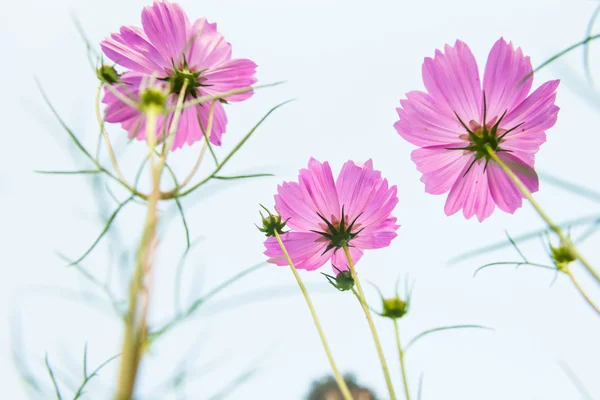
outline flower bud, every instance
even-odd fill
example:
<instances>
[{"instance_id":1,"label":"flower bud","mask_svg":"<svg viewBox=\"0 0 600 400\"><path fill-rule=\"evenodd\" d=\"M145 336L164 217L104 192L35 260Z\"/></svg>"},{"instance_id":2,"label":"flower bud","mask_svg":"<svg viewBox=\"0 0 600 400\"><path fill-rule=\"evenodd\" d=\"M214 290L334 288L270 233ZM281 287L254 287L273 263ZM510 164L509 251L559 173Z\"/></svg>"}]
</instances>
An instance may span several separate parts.
<instances>
[{"instance_id":1,"label":"flower bud","mask_svg":"<svg viewBox=\"0 0 600 400\"><path fill-rule=\"evenodd\" d=\"M156 114L162 114L166 109L166 104L167 98L165 94L159 88L151 87L142 92L140 95L140 108L142 112L147 113L152 112Z\"/></svg>"},{"instance_id":2,"label":"flower bud","mask_svg":"<svg viewBox=\"0 0 600 400\"><path fill-rule=\"evenodd\" d=\"M381 316L393 319L398 319L404 316L408 311L408 306L406 302L399 298L397 295L396 297L385 299L382 298L383 311L381 314Z\"/></svg>"},{"instance_id":3,"label":"flower bud","mask_svg":"<svg viewBox=\"0 0 600 400\"><path fill-rule=\"evenodd\" d=\"M550 244L550 256L558 269L559 270L565 272L568 270L570 263L576 260L576 258L571 251L570 248L563 243L559 247L555 247Z\"/></svg>"},{"instance_id":4,"label":"flower bud","mask_svg":"<svg viewBox=\"0 0 600 400\"><path fill-rule=\"evenodd\" d=\"M322 274L326 277L330 284L340 291L346 291L351 290L354 286L355 282L350 271L346 270L341 271L337 267L333 266L338 272L336 277L323 273Z\"/></svg>"},{"instance_id":5,"label":"flower bud","mask_svg":"<svg viewBox=\"0 0 600 400\"><path fill-rule=\"evenodd\" d=\"M96 75L101 82L111 85L119 82L120 78L120 74L118 74L114 67L109 65L101 65L96 71Z\"/></svg>"},{"instance_id":6,"label":"flower bud","mask_svg":"<svg viewBox=\"0 0 600 400\"><path fill-rule=\"evenodd\" d=\"M282 221L282 217L278 214L274 215L265 207L261 205L262 208L266 211L268 215L266 217L259 211L262 221L262 227L257 227L260 231L264 233L268 237L272 236L276 236L275 233L276 231L280 235L284 233L283 229L286 225L286 221Z\"/></svg>"}]
</instances>

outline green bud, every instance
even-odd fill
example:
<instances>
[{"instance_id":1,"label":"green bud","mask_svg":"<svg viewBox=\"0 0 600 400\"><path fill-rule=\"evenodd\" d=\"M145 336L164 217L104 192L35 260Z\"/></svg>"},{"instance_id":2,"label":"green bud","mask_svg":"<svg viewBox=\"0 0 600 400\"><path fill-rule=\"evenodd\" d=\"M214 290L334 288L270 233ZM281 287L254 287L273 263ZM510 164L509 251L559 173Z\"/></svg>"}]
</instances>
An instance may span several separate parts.
<instances>
[{"instance_id":1,"label":"green bud","mask_svg":"<svg viewBox=\"0 0 600 400\"><path fill-rule=\"evenodd\" d=\"M386 299L382 298L383 310L381 316L393 319L398 319L404 316L408 311L408 307L407 303L399 298L399 296L395 296L397 297Z\"/></svg>"},{"instance_id":2,"label":"green bud","mask_svg":"<svg viewBox=\"0 0 600 400\"><path fill-rule=\"evenodd\" d=\"M265 217L260 210L259 212L262 220L262 227L257 226L258 230L262 232L268 237L275 236L275 232L281 235L286 232L282 231L286 224L286 221L282 221L282 217L278 214L274 216L265 206L259 205L269 214Z\"/></svg>"},{"instance_id":3,"label":"green bud","mask_svg":"<svg viewBox=\"0 0 600 400\"><path fill-rule=\"evenodd\" d=\"M166 109L166 103L167 97L160 89L156 88L149 88L141 93L140 100L140 108L144 113L153 112L157 114L162 114Z\"/></svg>"},{"instance_id":4,"label":"green bud","mask_svg":"<svg viewBox=\"0 0 600 400\"><path fill-rule=\"evenodd\" d=\"M114 67L109 65L103 65L96 70L97 78L102 82L111 85L120 82L120 74L118 74Z\"/></svg>"},{"instance_id":5,"label":"green bud","mask_svg":"<svg viewBox=\"0 0 600 400\"><path fill-rule=\"evenodd\" d=\"M338 272L336 277L323 273L321 274L326 277L330 284L340 291L346 291L351 290L354 286L355 282L350 271L347 270L341 271L336 267L334 267Z\"/></svg>"},{"instance_id":6,"label":"green bud","mask_svg":"<svg viewBox=\"0 0 600 400\"><path fill-rule=\"evenodd\" d=\"M559 270L565 272L568 270L570 263L576 260L576 258L571 251L569 247L561 243L560 247L555 247L550 244L550 255L554 263Z\"/></svg>"}]
</instances>

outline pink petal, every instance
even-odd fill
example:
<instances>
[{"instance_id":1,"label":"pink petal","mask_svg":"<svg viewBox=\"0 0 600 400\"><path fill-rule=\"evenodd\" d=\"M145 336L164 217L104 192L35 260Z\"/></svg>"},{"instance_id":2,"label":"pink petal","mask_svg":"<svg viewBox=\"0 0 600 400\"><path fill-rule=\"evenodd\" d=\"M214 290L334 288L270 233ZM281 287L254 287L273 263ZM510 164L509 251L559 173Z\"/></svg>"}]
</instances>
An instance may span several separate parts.
<instances>
[{"instance_id":1,"label":"pink petal","mask_svg":"<svg viewBox=\"0 0 600 400\"><path fill-rule=\"evenodd\" d=\"M336 181L336 186L340 205L344 207L347 224L364 211L365 207L372 198L381 184L382 180L380 171L373 170L373 160L369 160L362 166L358 166L352 161L348 161L344 164Z\"/></svg>"},{"instance_id":2,"label":"pink petal","mask_svg":"<svg viewBox=\"0 0 600 400\"><path fill-rule=\"evenodd\" d=\"M377 249L389 246L392 240L397 237L396 230L400 227L396 223L397 219L394 217L390 217L383 222L376 225L372 225L366 228L358 234L359 235L350 242L355 247L362 250L367 249Z\"/></svg>"},{"instance_id":3,"label":"pink petal","mask_svg":"<svg viewBox=\"0 0 600 400\"><path fill-rule=\"evenodd\" d=\"M207 80L203 83L208 86L203 88L204 92L209 95L222 93L251 86L257 81L254 75L257 67L255 63L247 59L234 59L209 68L202 76ZM253 95L253 91L246 92L226 97L225 100L234 102L246 100Z\"/></svg>"},{"instance_id":4,"label":"pink petal","mask_svg":"<svg viewBox=\"0 0 600 400\"><path fill-rule=\"evenodd\" d=\"M467 44L457 40L454 47L446 45L443 53L437 50L434 59L426 58L422 68L424 84L428 92L439 106L444 108L447 114L452 115L455 111L466 124L471 120L480 121L482 112L482 93L477 63Z\"/></svg>"},{"instance_id":5,"label":"pink petal","mask_svg":"<svg viewBox=\"0 0 600 400\"><path fill-rule=\"evenodd\" d=\"M318 234L310 232L289 232L281 235L282 241L294 264L297 269L314 270L320 267L324 264L331 258L333 250L324 253L327 246L327 242L323 240L322 236ZM277 240L275 237L270 237L264 242L266 251L263 253L269 257L268 262L282 266L289 265Z\"/></svg>"},{"instance_id":6,"label":"pink petal","mask_svg":"<svg viewBox=\"0 0 600 400\"><path fill-rule=\"evenodd\" d=\"M397 131L404 139L417 146L430 146L442 144L455 143L460 135L466 132L456 116L443 105L438 104L429 94L418 91L411 91L406 94L407 99L400 101L402 107L396 109L400 119L394 125Z\"/></svg>"},{"instance_id":7,"label":"pink petal","mask_svg":"<svg viewBox=\"0 0 600 400\"><path fill-rule=\"evenodd\" d=\"M342 271L349 270L349 265L347 257L343 249L339 249L334 252L332 259L332 266L337 267L332 269L335 271L333 272L337 274L338 270ZM349 247L349 251L351 256L352 261L355 265L362 257L363 251L355 247Z\"/></svg>"},{"instance_id":8,"label":"pink petal","mask_svg":"<svg viewBox=\"0 0 600 400\"><path fill-rule=\"evenodd\" d=\"M544 131L555 125L559 108L555 105L556 95L556 90L559 84L559 80L552 80L544 83L522 102L507 114L502 124L502 128L509 129L522 123L524 124L507 135L506 138L517 135L526 131Z\"/></svg>"},{"instance_id":9,"label":"pink petal","mask_svg":"<svg viewBox=\"0 0 600 400\"><path fill-rule=\"evenodd\" d=\"M501 210L513 214L515 210L521 207L523 196L516 186L496 162L490 161L487 170L487 174L489 181L489 186L491 194L495 202ZM539 181L534 169L529 166L520 159L509 153L503 152L498 154L501 159L519 178L532 193L537 191L539 186Z\"/></svg>"},{"instance_id":10,"label":"pink petal","mask_svg":"<svg viewBox=\"0 0 600 400\"><path fill-rule=\"evenodd\" d=\"M514 49L512 43L506 43L502 37L493 46L488 57L485 69L483 87L486 96L487 112L487 117L488 121L495 117L499 117L503 113L512 109L523 101L531 88L534 76L530 76L527 80L523 81L526 76L532 72L532 68L530 58L525 56L520 48Z\"/></svg>"},{"instance_id":11,"label":"pink petal","mask_svg":"<svg viewBox=\"0 0 600 400\"><path fill-rule=\"evenodd\" d=\"M318 216L312 205L312 200L307 197L296 182L286 182L278 186L278 193L275 197L275 207L277 211L281 215L283 220L288 220L287 225L290 229L304 231L308 231L320 229L323 222Z\"/></svg>"},{"instance_id":12,"label":"pink petal","mask_svg":"<svg viewBox=\"0 0 600 400\"><path fill-rule=\"evenodd\" d=\"M177 64L182 61L182 57L187 49L187 34L191 28L190 23L185 13L178 4L173 4L166 1L155 1L153 5L145 8L142 12L142 25L147 36L152 44L162 55L166 59Z\"/></svg>"},{"instance_id":13,"label":"pink petal","mask_svg":"<svg viewBox=\"0 0 600 400\"><path fill-rule=\"evenodd\" d=\"M201 18L194 23L188 34L190 45L187 55L188 64L197 71L207 69L230 60L231 58L231 46L218 31L215 23L209 23L206 19Z\"/></svg>"},{"instance_id":14,"label":"pink petal","mask_svg":"<svg viewBox=\"0 0 600 400\"><path fill-rule=\"evenodd\" d=\"M485 172L485 159L481 159L475 162L466 175L464 175L470 166L474 156L472 156L468 161L457 180L455 182L451 189L445 204L445 214L452 215L462 208L464 217L469 219L475 214L480 222L491 215L494 209L494 204L488 186L488 178Z\"/></svg>"},{"instance_id":15,"label":"pink petal","mask_svg":"<svg viewBox=\"0 0 600 400\"><path fill-rule=\"evenodd\" d=\"M418 171L422 173L421 181L425 184L425 192L432 194L443 194L450 190L463 171L467 162L471 157L463 151L459 150L448 150L448 148L459 148L464 147L469 144L466 141L447 145L425 147L414 150L411 154L411 158L416 165Z\"/></svg>"},{"instance_id":16,"label":"pink petal","mask_svg":"<svg viewBox=\"0 0 600 400\"><path fill-rule=\"evenodd\" d=\"M308 169L301 169L299 177L299 185L307 200L312 209L331 222L340 221L340 215L341 209L331 169L328 162L321 163L312 157L309 162ZM323 222L321 226L326 226ZM318 229L318 226L312 229Z\"/></svg>"},{"instance_id":17,"label":"pink petal","mask_svg":"<svg viewBox=\"0 0 600 400\"><path fill-rule=\"evenodd\" d=\"M105 85L104 90L104 95L102 102L107 106L105 110L105 121L111 123L122 122L134 118L139 118L142 114L139 110L128 105L123 102L110 90ZM139 92L141 84L146 75L134 72L127 72L121 76L122 84L118 84L111 86L124 96L136 102L139 101Z\"/></svg>"},{"instance_id":18,"label":"pink petal","mask_svg":"<svg viewBox=\"0 0 600 400\"><path fill-rule=\"evenodd\" d=\"M116 63L131 70L148 74L158 73L160 75L164 72L164 68L170 66L169 62L163 56L150 42L147 36L141 29L134 27L124 27L120 28L120 33L113 33L110 37L103 40L100 45L105 55L110 59Z\"/></svg>"}]
</instances>

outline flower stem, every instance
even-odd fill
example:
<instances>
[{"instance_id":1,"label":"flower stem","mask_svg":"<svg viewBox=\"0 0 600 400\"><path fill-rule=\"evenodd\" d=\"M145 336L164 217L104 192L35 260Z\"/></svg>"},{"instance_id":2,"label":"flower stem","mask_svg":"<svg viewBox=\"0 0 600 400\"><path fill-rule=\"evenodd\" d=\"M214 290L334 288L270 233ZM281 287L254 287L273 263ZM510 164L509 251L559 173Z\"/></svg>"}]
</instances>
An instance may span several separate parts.
<instances>
[{"instance_id":1,"label":"flower stem","mask_svg":"<svg viewBox=\"0 0 600 400\"><path fill-rule=\"evenodd\" d=\"M583 288L580 285L578 281L568 267L565 272L570 278L573 283L582 296L591 307L600 315L600 309L589 297L585 292Z\"/></svg>"},{"instance_id":2,"label":"flower stem","mask_svg":"<svg viewBox=\"0 0 600 400\"><path fill-rule=\"evenodd\" d=\"M313 319L316 328L318 332L329 361L337 383L340 390L345 400L353 400L352 396L348 388L335 363L317 315L312 302L307 291L283 242L278 232L275 231L275 236L281 248L303 294Z\"/></svg>"},{"instance_id":3,"label":"flower stem","mask_svg":"<svg viewBox=\"0 0 600 400\"><path fill-rule=\"evenodd\" d=\"M396 339L399 356L400 363L403 381L405 393L406 400L410 400L410 394L408 384L406 369L404 359L404 352L401 345L398 322L397 319L393 319L394 324L395 328Z\"/></svg>"},{"instance_id":4,"label":"flower stem","mask_svg":"<svg viewBox=\"0 0 600 400\"><path fill-rule=\"evenodd\" d=\"M501 160L493 149L489 145L485 145L486 150L490 156L503 170L507 175L515 184L519 190L532 205L540 216L546 223L550 229L558 235L561 241L561 245L566 247L574 258L578 259L581 263L596 280L600 283L600 274L594 270L590 263L582 256L569 238L563 233L561 228L551 220L549 216L543 211L541 207L536 201L529 190L510 168Z\"/></svg>"},{"instance_id":5,"label":"flower stem","mask_svg":"<svg viewBox=\"0 0 600 400\"><path fill-rule=\"evenodd\" d=\"M353 261L348 247L344 244L343 248L348 261L349 267L353 278L356 284L360 297L360 303L366 316L376 347L380 360L384 374L390 397L390 400L396 400L395 394L388 367L374 323L361 285L357 275Z\"/></svg>"},{"instance_id":6,"label":"flower stem","mask_svg":"<svg viewBox=\"0 0 600 400\"><path fill-rule=\"evenodd\" d=\"M115 400L131 400L133 397L139 364L148 344L148 329L146 323L150 298L150 282L154 252L157 244L158 208L158 203L161 197L160 182L167 155L170 147L159 156L158 163L155 159L155 149L157 144L156 133L158 110L151 109L146 112L146 137L148 141L152 186L152 190L147 199L147 213L141 240L136 256L137 258L135 271L130 283L130 298L121 355L119 378ZM172 145L180 116L182 111L178 109L173 115L172 123L166 145ZM182 105L185 95L186 83L185 81L178 99L178 105Z\"/></svg>"}]
</instances>

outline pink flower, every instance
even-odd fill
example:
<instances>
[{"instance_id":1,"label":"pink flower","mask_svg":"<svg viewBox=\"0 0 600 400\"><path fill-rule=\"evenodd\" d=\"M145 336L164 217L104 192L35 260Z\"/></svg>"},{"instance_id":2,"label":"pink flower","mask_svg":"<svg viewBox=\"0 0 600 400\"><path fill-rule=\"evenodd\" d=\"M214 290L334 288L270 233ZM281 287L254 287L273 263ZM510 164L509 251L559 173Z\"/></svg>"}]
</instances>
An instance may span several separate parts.
<instances>
[{"instance_id":1,"label":"pink flower","mask_svg":"<svg viewBox=\"0 0 600 400\"><path fill-rule=\"evenodd\" d=\"M554 104L559 80L547 81L528 96L533 80L531 76L524 80L532 71L530 59L524 56L520 48L514 49L512 43L507 43L501 38L492 47L486 64L482 88L476 61L468 46L459 40L454 47L446 45L443 53L437 49L433 59L426 58L422 68L423 78L427 93L420 91L410 91L397 110L400 119L393 125L402 137L420 148L412 151L412 159L421 173L426 192L433 194L449 193L445 207L445 214L451 215L462 209L467 220L475 214L480 222L490 216L496 205L503 211L512 213L522 205L522 194L485 150L486 144L490 146L532 192L538 191L538 178L534 168L535 155L545 139L545 131L555 124L559 108Z\"/></svg>"},{"instance_id":2,"label":"pink flower","mask_svg":"<svg viewBox=\"0 0 600 400\"><path fill-rule=\"evenodd\" d=\"M124 26L100 44L105 55L118 64L131 70L121 76L122 84L118 86L121 93L135 100L139 99L140 84L153 75L170 90L169 105L174 106L185 81L188 85L185 95L187 101L201 96L221 93L250 86L256 82L255 75L256 64L248 59L231 59L231 46L216 29L216 25L202 18L191 24L187 16L178 4L172 4L166 1L155 1L151 7L146 7L142 12L142 28ZM105 88L106 121L121 124L128 132L130 137L145 139L144 119L142 114L120 101L115 95ZM191 144L203 138L202 128L207 126L210 103L204 103L183 110L172 149L180 148L184 143ZM213 144L220 145L222 135L226 130L227 118L222 103L217 101L214 106L213 124L210 139ZM252 91L226 97L227 102L242 101L252 96ZM159 133L164 123L161 117L158 123Z\"/></svg>"},{"instance_id":3,"label":"pink flower","mask_svg":"<svg viewBox=\"0 0 600 400\"><path fill-rule=\"evenodd\" d=\"M349 247L353 262L357 262L361 257L364 249L374 249L386 247L397 236L396 231L399 226L391 213L398 202L396 186L389 187L387 180L382 178L380 171L374 170L371 159L360 167L352 161L345 162L339 175L335 181L328 162L321 163L311 158L307 169L302 169L299 174L298 182L286 182L278 186L278 193L275 197L275 207L292 231L285 233L281 237L297 269L315 270L331 259L334 266L340 270L348 270L345 252L341 249L344 244ZM288 265L275 237L269 237L265 243L265 254L270 257L268 261L280 265Z\"/></svg>"}]
</instances>

